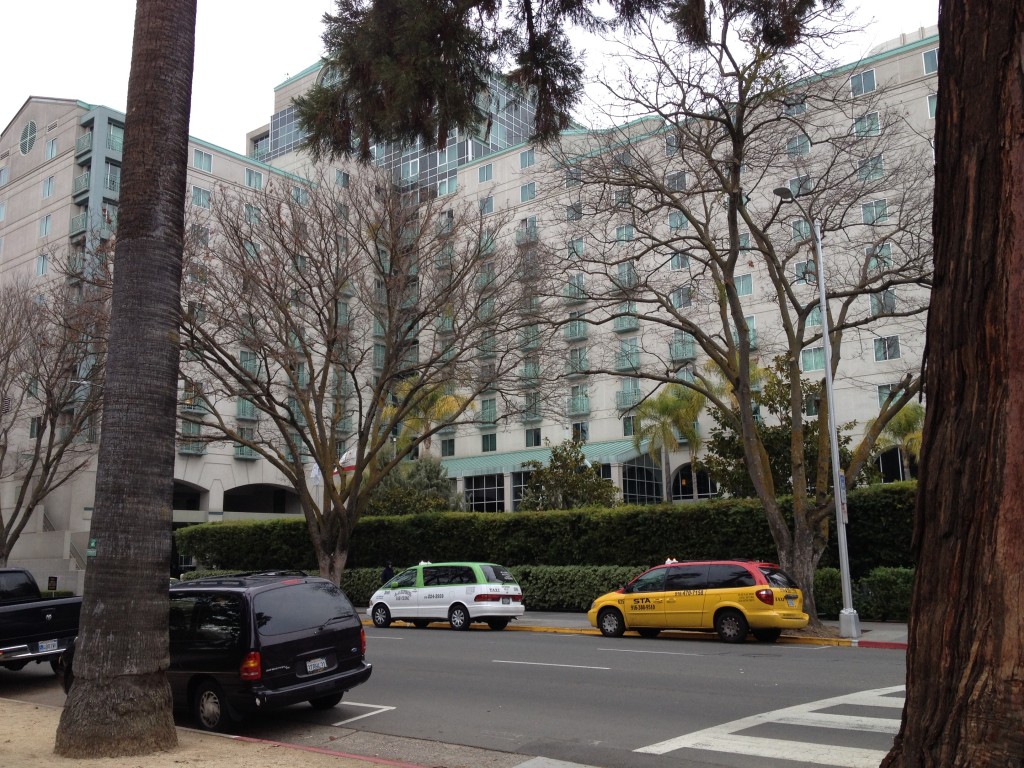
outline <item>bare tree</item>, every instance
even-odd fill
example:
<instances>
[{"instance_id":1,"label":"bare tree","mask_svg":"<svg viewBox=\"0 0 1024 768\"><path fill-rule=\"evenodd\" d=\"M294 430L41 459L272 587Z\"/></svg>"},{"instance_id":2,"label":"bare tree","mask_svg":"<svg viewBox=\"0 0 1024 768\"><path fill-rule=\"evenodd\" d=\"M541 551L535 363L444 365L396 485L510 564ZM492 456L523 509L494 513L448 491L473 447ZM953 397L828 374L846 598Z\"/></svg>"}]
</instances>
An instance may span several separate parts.
<instances>
[{"instance_id":1,"label":"bare tree","mask_svg":"<svg viewBox=\"0 0 1024 768\"><path fill-rule=\"evenodd\" d=\"M545 292L535 249L518 245L508 215L483 215L478 206L422 195L420 190L399 188L382 170L363 167L344 187L322 176L307 182L276 179L252 195L220 190L209 221L193 223L183 299L184 383L188 398L199 398L206 406L185 412L182 439L208 443L232 441L238 454L265 459L294 488L303 509L322 575L338 582L345 567L351 533L375 486L403 460L431 447L431 437L454 423L486 429L516 419L541 385L539 379L527 385L526 370L544 342L535 297ZM452 394L446 408L435 408L439 391ZM352 472L335 472L343 455Z\"/></svg>"},{"instance_id":2,"label":"bare tree","mask_svg":"<svg viewBox=\"0 0 1024 768\"><path fill-rule=\"evenodd\" d=\"M815 53L822 43L811 33L791 48L779 49L741 32L742 12L725 5L713 38L698 50L647 29L631 48L633 60L621 83L608 85L613 99L651 117L562 146L558 170L570 190L566 234L576 245L564 276L587 300L586 321L629 331L638 316L645 320L642 331L623 335L617 347L592 350L588 371L661 384L678 382L706 397L709 405L736 419L733 428L742 436L747 467L767 515L781 561L805 588L808 612L814 617L813 573L827 542L827 526L833 507L828 483L809 483L804 446L805 409L812 399L820 419L828 419L818 382L807 392L801 376L882 344L886 354L907 358L907 336L921 338L931 276L929 228L930 147L907 127L900 111L885 106L884 89L850 103L848 79L812 76L826 68ZM752 400L759 369L779 358L790 389L793 518L789 524L779 503ZM848 484L856 480L882 428L921 389L920 373L912 353L895 378L879 415L866 429L845 472ZM825 361L810 224L794 206L783 207L772 191L786 185L826 234L828 315L833 355ZM817 478L828 478L828 431L819 430ZM902 356L891 351L893 328L902 329Z\"/></svg>"}]
</instances>

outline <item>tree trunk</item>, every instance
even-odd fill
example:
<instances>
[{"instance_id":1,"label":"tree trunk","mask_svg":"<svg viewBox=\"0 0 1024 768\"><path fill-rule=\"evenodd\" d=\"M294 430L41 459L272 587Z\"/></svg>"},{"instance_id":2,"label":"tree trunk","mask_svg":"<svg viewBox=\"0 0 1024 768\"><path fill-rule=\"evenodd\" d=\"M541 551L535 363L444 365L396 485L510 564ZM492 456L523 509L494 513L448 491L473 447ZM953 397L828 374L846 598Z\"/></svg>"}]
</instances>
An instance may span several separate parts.
<instances>
[{"instance_id":1,"label":"tree trunk","mask_svg":"<svg viewBox=\"0 0 1024 768\"><path fill-rule=\"evenodd\" d=\"M669 463L669 452L667 446L662 447L663 460L662 464L663 476L663 499L665 503L670 503L672 500L671 475L671 469Z\"/></svg>"},{"instance_id":2,"label":"tree trunk","mask_svg":"<svg viewBox=\"0 0 1024 768\"><path fill-rule=\"evenodd\" d=\"M1006 0L942 1L939 17L942 45L938 100L935 205L935 282L928 325L928 401L916 507L915 552L918 565L910 623L906 702L901 729L883 766L1021 766L1024 759L1024 616L1019 602L1024 575L1024 328L1019 311L1024 302L1024 158L1024 83L1021 39L1024 34L1024 5Z\"/></svg>"},{"instance_id":3,"label":"tree trunk","mask_svg":"<svg viewBox=\"0 0 1024 768\"><path fill-rule=\"evenodd\" d=\"M129 89L108 360L104 385L104 409L91 536L96 542L96 554L87 568L73 686L60 720L54 751L65 757L97 757L147 754L174 747L177 742L165 672L168 664L168 600L178 360L178 327L191 86L197 0L138 0Z\"/></svg>"},{"instance_id":4,"label":"tree trunk","mask_svg":"<svg viewBox=\"0 0 1024 768\"><path fill-rule=\"evenodd\" d=\"M340 585L340 580L343 573L347 560L348 550L318 551L317 553L320 576L324 578L329 579L336 585Z\"/></svg>"}]
</instances>

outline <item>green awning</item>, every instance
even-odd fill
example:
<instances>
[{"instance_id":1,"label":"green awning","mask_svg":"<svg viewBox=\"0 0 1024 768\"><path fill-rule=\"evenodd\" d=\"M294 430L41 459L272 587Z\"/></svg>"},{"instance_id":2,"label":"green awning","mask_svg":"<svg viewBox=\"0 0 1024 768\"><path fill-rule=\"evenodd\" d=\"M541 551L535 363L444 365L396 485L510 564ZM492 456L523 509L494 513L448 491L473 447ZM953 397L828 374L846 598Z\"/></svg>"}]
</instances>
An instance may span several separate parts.
<instances>
[{"instance_id":1,"label":"green awning","mask_svg":"<svg viewBox=\"0 0 1024 768\"><path fill-rule=\"evenodd\" d=\"M442 459L441 464L447 471L448 477L460 477L493 474L505 474L522 471L524 462L537 461L545 464L550 460L551 448L537 448L523 450L461 458ZM583 444L583 453L587 460L596 464L621 463L640 456L634 447L632 439L620 439L609 441Z\"/></svg>"}]
</instances>

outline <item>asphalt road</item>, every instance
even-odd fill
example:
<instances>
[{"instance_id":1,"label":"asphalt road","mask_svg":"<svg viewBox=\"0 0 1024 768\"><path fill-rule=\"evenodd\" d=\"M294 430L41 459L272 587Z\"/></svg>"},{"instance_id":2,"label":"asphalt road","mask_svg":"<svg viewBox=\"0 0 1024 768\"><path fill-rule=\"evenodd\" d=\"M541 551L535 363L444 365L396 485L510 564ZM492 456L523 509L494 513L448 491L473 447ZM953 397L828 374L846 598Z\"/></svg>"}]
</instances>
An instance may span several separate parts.
<instances>
[{"instance_id":1,"label":"asphalt road","mask_svg":"<svg viewBox=\"0 0 1024 768\"><path fill-rule=\"evenodd\" d=\"M416 743L462 745L498 753L490 766L526 765L531 756L602 768L721 766L787 768L803 765L872 766L890 746L899 716L906 655L901 651L802 645L724 644L715 640L647 639L479 630L461 633L438 627L422 631L397 625L385 630L367 628L368 659L374 664L373 677L333 710L320 713L301 705L244 724L243 735L308 744L330 740L348 751L385 755L428 765L456 764L417 757ZM0 697L60 705L64 696L47 666L36 666L15 674L0 669Z\"/></svg>"}]
</instances>

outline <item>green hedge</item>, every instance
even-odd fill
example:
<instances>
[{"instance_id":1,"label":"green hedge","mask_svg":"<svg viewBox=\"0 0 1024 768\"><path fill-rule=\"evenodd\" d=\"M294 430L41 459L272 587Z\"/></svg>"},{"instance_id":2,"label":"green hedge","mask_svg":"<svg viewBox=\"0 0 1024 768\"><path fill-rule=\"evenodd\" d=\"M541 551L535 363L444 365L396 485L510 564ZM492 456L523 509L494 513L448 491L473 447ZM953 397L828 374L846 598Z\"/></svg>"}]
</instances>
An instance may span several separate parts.
<instances>
[{"instance_id":1,"label":"green hedge","mask_svg":"<svg viewBox=\"0 0 1024 768\"><path fill-rule=\"evenodd\" d=\"M656 505L507 514L451 512L362 518L354 530L347 564L348 568L381 568L386 561L412 563L421 561L472 560L520 565L605 566L627 563L658 563L668 558L738 558L776 560L778 556L759 502L741 498L689 504ZM304 519L201 524L176 530L177 549L207 566L233 569L296 568L315 570L316 566ZM848 545L852 576L859 579L878 566L913 567L910 551L915 485L904 483L859 488L849 493ZM833 566L837 563L834 544L823 555L821 566Z\"/></svg>"},{"instance_id":2,"label":"green hedge","mask_svg":"<svg viewBox=\"0 0 1024 768\"><path fill-rule=\"evenodd\" d=\"M880 567L874 569L866 576L854 581L851 585L853 605L861 621L907 621L909 616L914 572L912 568ZM834 568L821 568L815 574L815 596L819 615L826 618L837 618L842 607L841 579L839 570Z\"/></svg>"}]
</instances>

